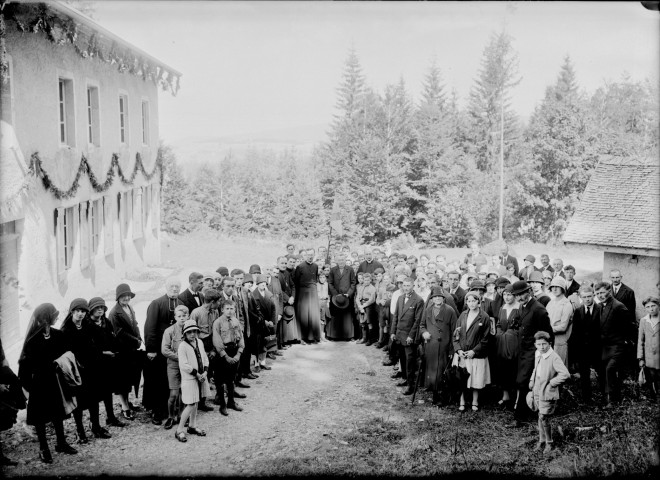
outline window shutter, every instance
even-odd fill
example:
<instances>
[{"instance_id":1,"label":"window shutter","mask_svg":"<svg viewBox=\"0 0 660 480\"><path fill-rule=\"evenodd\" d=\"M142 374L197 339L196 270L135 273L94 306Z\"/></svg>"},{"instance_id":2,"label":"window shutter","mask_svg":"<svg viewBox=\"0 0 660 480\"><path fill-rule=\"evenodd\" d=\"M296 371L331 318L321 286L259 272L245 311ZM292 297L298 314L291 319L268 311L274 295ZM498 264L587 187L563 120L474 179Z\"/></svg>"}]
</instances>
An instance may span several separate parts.
<instances>
[{"instance_id":1,"label":"window shutter","mask_svg":"<svg viewBox=\"0 0 660 480\"><path fill-rule=\"evenodd\" d=\"M85 202L80 204L80 261L81 271L90 267L90 233L88 212L90 207L89 202Z\"/></svg>"},{"instance_id":2,"label":"window shutter","mask_svg":"<svg viewBox=\"0 0 660 480\"><path fill-rule=\"evenodd\" d=\"M104 233L104 251L105 255L109 255L113 253L114 249L113 238L113 209L112 196L108 195L103 198L103 211Z\"/></svg>"},{"instance_id":3,"label":"window shutter","mask_svg":"<svg viewBox=\"0 0 660 480\"><path fill-rule=\"evenodd\" d=\"M56 208L56 223L55 227L56 239L56 248L57 270L57 274L58 282L64 280L66 268L65 267L65 253L64 230L64 208Z\"/></svg>"}]
</instances>

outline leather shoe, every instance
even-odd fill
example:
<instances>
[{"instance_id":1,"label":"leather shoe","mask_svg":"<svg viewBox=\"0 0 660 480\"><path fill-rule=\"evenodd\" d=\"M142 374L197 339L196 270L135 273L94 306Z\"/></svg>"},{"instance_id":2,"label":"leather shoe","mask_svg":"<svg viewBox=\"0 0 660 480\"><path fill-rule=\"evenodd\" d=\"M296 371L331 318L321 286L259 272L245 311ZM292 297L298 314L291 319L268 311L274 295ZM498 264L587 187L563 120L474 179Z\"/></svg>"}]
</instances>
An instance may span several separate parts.
<instances>
[{"instance_id":1,"label":"leather shoe","mask_svg":"<svg viewBox=\"0 0 660 480\"><path fill-rule=\"evenodd\" d=\"M396 384L397 387L401 387L408 386L408 382L405 380Z\"/></svg>"},{"instance_id":2,"label":"leather shoe","mask_svg":"<svg viewBox=\"0 0 660 480\"><path fill-rule=\"evenodd\" d=\"M131 421L135 419L135 417L134 413L130 410L122 410L121 416L125 419L127 420L131 420Z\"/></svg>"},{"instance_id":3,"label":"leather shoe","mask_svg":"<svg viewBox=\"0 0 660 480\"><path fill-rule=\"evenodd\" d=\"M239 381L237 381L236 383L235 381L235 386L241 388L250 388L250 386Z\"/></svg>"},{"instance_id":4,"label":"leather shoe","mask_svg":"<svg viewBox=\"0 0 660 480\"><path fill-rule=\"evenodd\" d=\"M243 409L235 403L230 403L232 404L228 404L227 407L236 411L243 411Z\"/></svg>"},{"instance_id":5,"label":"leather shoe","mask_svg":"<svg viewBox=\"0 0 660 480\"><path fill-rule=\"evenodd\" d=\"M276 356L272 353L269 352L267 355L267 359L268 358L272 360L276 360Z\"/></svg>"},{"instance_id":6,"label":"leather shoe","mask_svg":"<svg viewBox=\"0 0 660 480\"><path fill-rule=\"evenodd\" d=\"M268 370L272 370L272 367L268 366L264 364L265 365L260 365L261 369Z\"/></svg>"},{"instance_id":7,"label":"leather shoe","mask_svg":"<svg viewBox=\"0 0 660 480\"><path fill-rule=\"evenodd\" d=\"M158 418L159 417L154 417L152 420L152 424L155 425L159 426L163 423L162 419Z\"/></svg>"},{"instance_id":8,"label":"leather shoe","mask_svg":"<svg viewBox=\"0 0 660 480\"><path fill-rule=\"evenodd\" d=\"M385 366L393 366L397 363L388 360L388 361L383 362L382 365Z\"/></svg>"},{"instance_id":9,"label":"leather shoe","mask_svg":"<svg viewBox=\"0 0 660 480\"><path fill-rule=\"evenodd\" d=\"M391 375L391 377L392 379L403 378L403 376L402 372L397 372Z\"/></svg>"},{"instance_id":10,"label":"leather shoe","mask_svg":"<svg viewBox=\"0 0 660 480\"><path fill-rule=\"evenodd\" d=\"M119 427L125 427L127 424L121 421L115 417L111 417L113 418L108 418L106 421L106 425L110 426Z\"/></svg>"},{"instance_id":11,"label":"leather shoe","mask_svg":"<svg viewBox=\"0 0 660 480\"><path fill-rule=\"evenodd\" d=\"M251 380L257 379L259 376L252 373L249 374L244 377Z\"/></svg>"},{"instance_id":12,"label":"leather shoe","mask_svg":"<svg viewBox=\"0 0 660 480\"><path fill-rule=\"evenodd\" d=\"M280 350L278 350L272 353L276 356L283 356L283 352L282 354Z\"/></svg>"},{"instance_id":13,"label":"leather shoe","mask_svg":"<svg viewBox=\"0 0 660 480\"><path fill-rule=\"evenodd\" d=\"M234 395L232 395L236 398L246 398L246 395L238 392L234 392Z\"/></svg>"},{"instance_id":14,"label":"leather shoe","mask_svg":"<svg viewBox=\"0 0 660 480\"><path fill-rule=\"evenodd\" d=\"M112 438L112 436L108 431L108 430L102 427L101 427L97 429L92 429L92 432L95 438L107 439Z\"/></svg>"},{"instance_id":15,"label":"leather shoe","mask_svg":"<svg viewBox=\"0 0 660 480\"><path fill-rule=\"evenodd\" d=\"M411 387L409 387L402 393L405 395L412 395L414 391L415 390Z\"/></svg>"},{"instance_id":16,"label":"leather shoe","mask_svg":"<svg viewBox=\"0 0 660 480\"><path fill-rule=\"evenodd\" d=\"M52 456L49 449L42 449L41 451L40 449L39 457L43 463L52 464L53 462Z\"/></svg>"},{"instance_id":17,"label":"leather shoe","mask_svg":"<svg viewBox=\"0 0 660 480\"><path fill-rule=\"evenodd\" d=\"M170 418L169 418L165 421L164 428L168 430L171 429L174 425L174 419Z\"/></svg>"},{"instance_id":18,"label":"leather shoe","mask_svg":"<svg viewBox=\"0 0 660 480\"><path fill-rule=\"evenodd\" d=\"M55 447L56 452L60 453L64 453L72 455L73 454L77 454L78 452L77 450L67 443L63 443L65 444L57 444Z\"/></svg>"},{"instance_id":19,"label":"leather shoe","mask_svg":"<svg viewBox=\"0 0 660 480\"><path fill-rule=\"evenodd\" d=\"M198 409L201 411L209 412L207 411L213 411L213 408L209 406L207 406L205 402L200 402L198 406Z\"/></svg>"},{"instance_id":20,"label":"leather shoe","mask_svg":"<svg viewBox=\"0 0 660 480\"><path fill-rule=\"evenodd\" d=\"M228 416L228 412L226 407L222 406L223 407L220 407L219 413L220 413L224 416Z\"/></svg>"}]
</instances>

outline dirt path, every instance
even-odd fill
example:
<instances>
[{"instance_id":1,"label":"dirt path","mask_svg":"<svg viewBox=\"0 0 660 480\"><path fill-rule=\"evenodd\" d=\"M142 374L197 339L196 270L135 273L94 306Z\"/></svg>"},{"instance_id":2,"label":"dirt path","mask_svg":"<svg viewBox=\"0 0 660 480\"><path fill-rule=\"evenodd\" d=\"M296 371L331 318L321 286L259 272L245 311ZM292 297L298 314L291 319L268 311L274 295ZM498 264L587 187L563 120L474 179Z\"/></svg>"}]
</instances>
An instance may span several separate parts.
<instances>
[{"instance_id":1,"label":"dirt path","mask_svg":"<svg viewBox=\"0 0 660 480\"><path fill-rule=\"evenodd\" d=\"M268 475L272 469L286 470L288 465L320 461L316 460L334 449L344 448L348 443L340 439L360 422L385 415L392 419L397 417L394 407L404 400L385 378L392 370L381 366L382 353L374 348L341 342L330 342L317 345L296 345L285 352L285 358L270 362L273 370L261 373L260 378L250 382L251 388L243 391L249 397L239 402L244 412L230 411L229 417L223 417L217 411L200 414L199 425L209 434L204 438L193 437L184 445L174 439L173 432L152 425L144 415L124 429L111 428L113 438L109 440L91 440L89 445L79 447L79 455L67 456L54 453L54 465L45 466L37 459L38 445L18 424L10 434L2 435L7 441L6 453L20 462L19 466L5 470L6 476L103 474L112 475ZM395 400L388 402L378 392L386 386ZM73 422L68 421L69 440L74 441ZM390 403L389 408L383 410L383 403Z\"/></svg>"}]
</instances>

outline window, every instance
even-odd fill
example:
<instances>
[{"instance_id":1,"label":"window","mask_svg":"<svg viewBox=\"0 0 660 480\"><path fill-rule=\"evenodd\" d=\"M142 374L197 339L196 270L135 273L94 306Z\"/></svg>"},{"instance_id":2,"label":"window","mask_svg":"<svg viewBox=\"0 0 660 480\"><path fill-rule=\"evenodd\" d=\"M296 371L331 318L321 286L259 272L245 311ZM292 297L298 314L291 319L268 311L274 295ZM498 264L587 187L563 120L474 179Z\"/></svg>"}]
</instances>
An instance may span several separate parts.
<instances>
[{"instance_id":1,"label":"window","mask_svg":"<svg viewBox=\"0 0 660 480\"><path fill-rule=\"evenodd\" d=\"M97 253L101 235L100 234L102 225L101 221L102 211L102 207L101 200L96 200L91 203L91 210L89 215L90 231L91 240L90 243L91 252L92 256Z\"/></svg>"},{"instance_id":2,"label":"window","mask_svg":"<svg viewBox=\"0 0 660 480\"><path fill-rule=\"evenodd\" d=\"M58 85L59 107L59 141L61 145L66 145L71 147L75 147L75 121L74 114L75 110L73 100L73 80L59 77Z\"/></svg>"},{"instance_id":3,"label":"window","mask_svg":"<svg viewBox=\"0 0 660 480\"><path fill-rule=\"evenodd\" d=\"M100 146L100 127L99 104L99 92L98 87L92 86L87 86L87 102L88 144L96 146Z\"/></svg>"},{"instance_id":4,"label":"window","mask_svg":"<svg viewBox=\"0 0 660 480\"><path fill-rule=\"evenodd\" d=\"M13 117L13 107L14 103L13 94L13 66L11 57L7 54L6 59L8 67L6 82L0 82L0 89L1 93L0 104L2 107L0 110L1 116L0 118L7 123L12 125L14 124Z\"/></svg>"},{"instance_id":5,"label":"window","mask_svg":"<svg viewBox=\"0 0 660 480\"><path fill-rule=\"evenodd\" d=\"M149 136L149 102L143 99L142 104L142 143L148 146L150 137Z\"/></svg>"},{"instance_id":6,"label":"window","mask_svg":"<svg viewBox=\"0 0 660 480\"><path fill-rule=\"evenodd\" d=\"M73 259L75 236L77 227L76 223L79 206L64 208L57 208L55 211L55 226L57 257L57 265L58 279L61 280L64 278L65 271L71 268Z\"/></svg>"},{"instance_id":7,"label":"window","mask_svg":"<svg viewBox=\"0 0 660 480\"><path fill-rule=\"evenodd\" d=\"M128 144L129 138L129 126L128 103L128 96L124 94L119 96L119 104L120 136L120 142L123 144Z\"/></svg>"}]
</instances>

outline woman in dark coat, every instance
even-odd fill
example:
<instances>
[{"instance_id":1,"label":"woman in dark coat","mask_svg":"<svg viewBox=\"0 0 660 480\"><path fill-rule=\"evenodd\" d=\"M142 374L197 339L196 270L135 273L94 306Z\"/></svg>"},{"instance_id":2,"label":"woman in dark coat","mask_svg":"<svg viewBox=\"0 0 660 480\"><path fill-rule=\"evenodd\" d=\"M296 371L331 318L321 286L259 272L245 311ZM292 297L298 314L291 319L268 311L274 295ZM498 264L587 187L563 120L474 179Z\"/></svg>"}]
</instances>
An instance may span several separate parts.
<instances>
[{"instance_id":1,"label":"woman in dark coat","mask_svg":"<svg viewBox=\"0 0 660 480\"><path fill-rule=\"evenodd\" d=\"M102 390L105 379L101 377L100 364L100 354L94 344L92 326L86 318L89 312L87 301L81 298L72 300L68 314L62 324L61 330L65 335L80 367L80 373L82 384L76 394L78 406L73 413L78 435L78 443L84 444L88 443L82 419L84 409L89 410L89 415L92 426L92 432L96 438L111 438L109 432L99 424L99 402L102 398Z\"/></svg>"},{"instance_id":2,"label":"woman in dark coat","mask_svg":"<svg viewBox=\"0 0 660 480\"><path fill-rule=\"evenodd\" d=\"M481 302L480 296L477 292L471 291L466 294L465 301L467 309L462 312L457 324L457 328L454 334L454 356L452 364L461 367L465 367L470 375L467 381L467 388L472 390L472 411L479 411L478 400L479 390L491 383L490 370L488 359L488 346L491 335L491 329L490 318L480 306ZM465 398L463 392L460 399L459 411L465 410Z\"/></svg>"},{"instance_id":3,"label":"woman in dark coat","mask_svg":"<svg viewBox=\"0 0 660 480\"><path fill-rule=\"evenodd\" d=\"M88 319L91 330L93 342L97 351L98 359L99 377L102 381L99 386L100 398L104 403L106 414L106 424L111 426L122 427L126 425L115 416L113 406L113 392L117 390L123 372L117 362L117 356L118 346L113 327L106 317L107 306L101 297L95 297L89 300L89 314Z\"/></svg>"},{"instance_id":4,"label":"woman in dark coat","mask_svg":"<svg viewBox=\"0 0 660 480\"><path fill-rule=\"evenodd\" d=\"M128 420L135 419L133 412L137 410L128 400L131 388L134 388L136 397L139 388L144 358L144 345L136 319L135 313L129 302L135 295L127 284L119 284L116 289L116 298L117 302L110 312L108 319L112 326L116 335L117 345L116 369L122 374L117 377L117 385L113 392L119 395L122 407L122 417Z\"/></svg>"},{"instance_id":5,"label":"woman in dark coat","mask_svg":"<svg viewBox=\"0 0 660 480\"><path fill-rule=\"evenodd\" d=\"M435 401L442 375L449 361L453 346L453 334L456 329L457 319L454 309L445 304L445 299L441 287L433 287L429 297L432 303L423 313L420 326L420 332L425 342L425 370L424 387L433 391Z\"/></svg>"},{"instance_id":6,"label":"woman in dark coat","mask_svg":"<svg viewBox=\"0 0 660 480\"><path fill-rule=\"evenodd\" d=\"M68 444L64 433L63 420L69 416L62 399L54 361L70 350L65 335L60 331L52 327L58 317L59 313L52 304L46 303L38 306L35 310L29 323L22 351L19 360L18 376L22 386L29 393L26 423L35 427L40 446L40 459L46 463L53 463L46 436L46 422L52 422L57 438L56 451L69 454L77 454L76 450Z\"/></svg>"},{"instance_id":7,"label":"woman in dark coat","mask_svg":"<svg viewBox=\"0 0 660 480\"><path fill-rule=\"evenodd\" d=\"M503 391L502 399L497 403L500 405L505 405L511 401L510 394L516 391L516 381L518 361L520 317L518 308L519 306L512 294L512 285L509 284L504 287L503 296L504 303L499 312L498 321L496 327L496 335L495 339L496 347L496 368L498 383L501 387Z\"/></svg>"}]
</instances>

